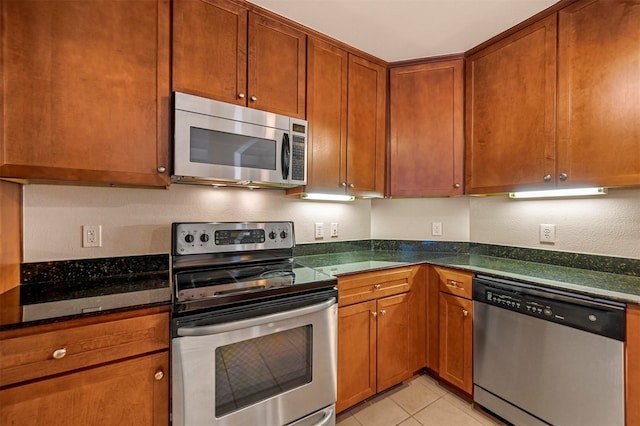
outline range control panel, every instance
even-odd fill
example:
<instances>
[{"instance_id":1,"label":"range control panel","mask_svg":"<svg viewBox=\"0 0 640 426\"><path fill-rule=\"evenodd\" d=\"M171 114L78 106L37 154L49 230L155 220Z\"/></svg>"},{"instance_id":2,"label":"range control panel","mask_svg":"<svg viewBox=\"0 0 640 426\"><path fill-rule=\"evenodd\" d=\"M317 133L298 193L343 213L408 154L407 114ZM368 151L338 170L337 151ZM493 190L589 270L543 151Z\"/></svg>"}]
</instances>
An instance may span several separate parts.
<instances>
[{"instance_id":1,"label":"range control panel","mask_svg":"<svg viewBox=\"0 0 640 426\"><path fill-rule=\"evenodd\" d=\"M277 249L289 249L295 246L293 222L193 222L191 223L173 223L172 227L173 255L186 255L212 253L224 253L242 251L251 251Z\"/></svg>"}]
</instances>

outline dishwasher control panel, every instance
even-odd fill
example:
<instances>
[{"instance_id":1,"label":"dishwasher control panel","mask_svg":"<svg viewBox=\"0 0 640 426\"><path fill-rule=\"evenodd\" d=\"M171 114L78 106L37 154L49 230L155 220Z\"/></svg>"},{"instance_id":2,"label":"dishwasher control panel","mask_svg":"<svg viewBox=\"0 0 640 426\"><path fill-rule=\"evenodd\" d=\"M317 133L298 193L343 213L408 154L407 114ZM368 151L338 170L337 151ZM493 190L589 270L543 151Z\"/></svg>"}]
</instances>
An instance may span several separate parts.
<instances>
[{"instance_id":1,"label":"dishwasher control panel","mask_svg":"<svg viewBox=\"0 0 640 426\"><path fill-rule=\"evenodd\" d=\"M623 341L625 336L625 308L624 304L537 286L495 278L481 277L475 277L473 283L473 301L483 303L538 318L614 338Z\"/></svg>"},{"instance_id":2,"label":"dishwasher control panel","mask_svg":"<svg viewBox=\"0 0 640 426\"><path fill-rule=\"evenodd\" d=\"M553 308L550 304L541 303L541 301L533 301L514 296L510 294L505 294L492 289L487 289L485 294L487 303L503 307L516 311L522 311L534 315L543 315L548 317L553 316L557 317L559 319L564 319L562 316L554 313Z\"/></svg>"}]
</instances>

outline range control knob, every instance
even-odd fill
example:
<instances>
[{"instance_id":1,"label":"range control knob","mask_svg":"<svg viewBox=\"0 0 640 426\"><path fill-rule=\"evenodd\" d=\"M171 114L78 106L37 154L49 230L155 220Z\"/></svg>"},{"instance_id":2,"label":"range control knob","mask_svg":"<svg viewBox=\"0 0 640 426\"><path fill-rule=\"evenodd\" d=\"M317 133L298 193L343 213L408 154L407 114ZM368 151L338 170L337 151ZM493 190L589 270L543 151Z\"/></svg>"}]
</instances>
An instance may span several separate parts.
<instances>
[{"instance_id":1,"label":"range control knob","mask_svg":"<svg viewBox=\"0 0 640 426\"><path fill-rule=\"evenodd\" d=\"M201 242L205 243L209 241L210 238L208 234L202 234L200 237Z\"/></svg>"},{"instance_id":2,"label":"range control knob","mask_svg":"<svg viewBox=\"0 0 640 426\"><path fill-rule=\"evenodd\" d=\"M287 238L287 232L284 230L283 229L280 233L280 237L283 239Z\"/></svg>"},{"instance_id":3,"label":"range control knob","mask_svg":"<svg viewBox=\"0 0 640 426\"><path fill-rule=\"evenodd\" d=\"M273 240L274 239L276 238L277 234L273 231L271 231L268 236L269 236L269 238Z\"/></svg>"},{"instance_id":4,"label":"range control knob","mask_svg":"<svg viewBox=\"0 0 640 426\"><path fill-rule=\"evenodd\" d=\"M187 234L184 238L184 240L188 243L192 243L194 240L194 236L191 234Z\"/></svg>"}]
</instances>

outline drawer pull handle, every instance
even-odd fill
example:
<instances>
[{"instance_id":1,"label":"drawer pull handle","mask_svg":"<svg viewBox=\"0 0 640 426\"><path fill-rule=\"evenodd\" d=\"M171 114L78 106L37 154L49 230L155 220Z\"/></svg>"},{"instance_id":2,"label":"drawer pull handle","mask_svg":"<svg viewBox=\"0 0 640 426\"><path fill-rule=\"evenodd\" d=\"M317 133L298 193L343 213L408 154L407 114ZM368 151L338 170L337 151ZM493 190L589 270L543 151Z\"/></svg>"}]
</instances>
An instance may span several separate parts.
<instances>
[{"instance_id":1,"label":"drawer pull handle","mask_svg":"<svg viewBox=\"0 0 640 426\"><path fill-rule=\"evenodd\" d=\"M375 284L374 287L375 289L379 289L381 288L381 284Z\"/></svg>"},{"instance_id":2,"label":"drawer pull handle","mask_svg":"<svg viewBox=\"0 0 640 426\"><path fill-rule=\"evenodd\" d=\"M386 314L386 310L382 310L380 311L381 315L385 315Z\"/></svg>"},{"instance_id":3,"label":"drawer pull handle","mask_svg":"<svg viewBox=\"0 0 640 426\"><path fill-rule=\"evenodd\" d=\"M164 375L163 371L162 370L158 370L154 375L155 380L159 381L163 379Z\"/></svg>"},{"instance_id":4,"label":"drawer pull handle","mask_svg":"<svg viewBox=\"0 0 640 426\"><path fill-rule=\"evenodd\" d=\"M468 311L466 310L461 311L463 312L463 316L466 317L468 316Z\"/></svg>"},{"instance_id":5,"label":"drawer pull handle","mask_svg":"<svg viewBox=\"0 0 640 426\"><path fill-rule=\"evenodd\" d=\"M377 317L377 312L376 311L372 311L371 313L373 317Z\"/></svg>"},{"instance_id":6,"label":"drawer pull handle","mask_svg":"<svg viewBox=\"0 0 640 426\"><path fill-rule=\"evenodd\" d=\"M53 352L53 358L56 359L61 359L65 356L67 352L66 348L60 348L62 349L58 349Z\"/></svg>"},{"instance_id":7,"label":"drawer pull handle","mask_svg":"<svg viewBox=\"0 0 640 426\"><path fill-rule=\"evenodd\" d=\"M453 287L457 287L458 283L458 282L454 280L450 280L450 283Z\"/></svg>"}]
</instances>

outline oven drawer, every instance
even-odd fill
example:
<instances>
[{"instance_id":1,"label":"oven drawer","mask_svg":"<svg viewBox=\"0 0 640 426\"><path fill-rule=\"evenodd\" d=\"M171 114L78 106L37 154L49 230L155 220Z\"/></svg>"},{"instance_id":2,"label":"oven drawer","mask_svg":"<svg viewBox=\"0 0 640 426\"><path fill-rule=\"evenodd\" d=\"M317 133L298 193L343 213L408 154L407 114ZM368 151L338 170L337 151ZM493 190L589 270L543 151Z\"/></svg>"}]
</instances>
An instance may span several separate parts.
<instances>
[{"instance_id":1,"label":"oven drawer","mask_svg":"<svg viewBox=\"0 0 640 426\"><path fill-rule=\"evenodd\" d=\"M0 386L7 385L47 376L168 348L169 344L169 312L163 312L148 315L125 318L120 314L111 317L107 316L95 317L10 331L0 334Z\"/></svg>"},{"instance_id":2,"label":"oven drawer","mask_svg":"<svg viewBox=\"0 0 640 426\"><path fill-rule=\"evenodd\" d=\"M464 298L471 299L472 297L472 283L474 274L472 273L433 266L439 277L439 287L440 291Z\"/></svg>"},{"instance_id":3,"label":"oven drawer","mask_svg":"<svg viewBox=\"0 0 640 426\"><path fill-rule=\"evenodd\" d=\"M402 293L409 291L411 286L412 268L398 268L382 271L369 272L348 276L338 278L339 305L345 306L361 302Z\"/></svg>"}]
</instances>

